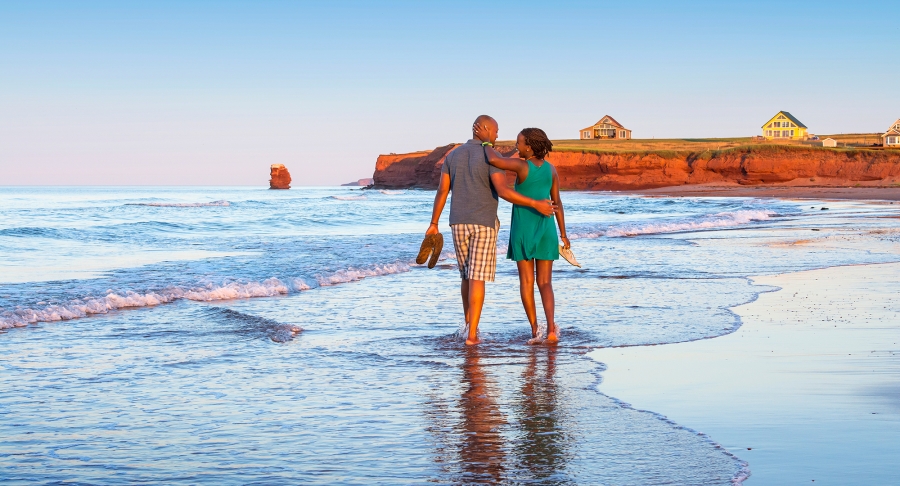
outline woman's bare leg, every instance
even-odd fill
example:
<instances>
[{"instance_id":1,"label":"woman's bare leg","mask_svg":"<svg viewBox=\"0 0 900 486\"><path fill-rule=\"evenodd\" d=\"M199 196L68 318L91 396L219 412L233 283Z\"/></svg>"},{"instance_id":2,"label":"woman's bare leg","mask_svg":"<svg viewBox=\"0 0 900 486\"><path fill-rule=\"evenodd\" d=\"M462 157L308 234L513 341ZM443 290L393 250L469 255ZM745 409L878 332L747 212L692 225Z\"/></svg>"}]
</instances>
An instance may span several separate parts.
<instances>
[{"instance_id":1,"label":"woman's bare leg","mask_svg":"<svg viewBox=\"0 0 900 486\"><path fill-rule=\"evenodd\" d=\"M534 297L534 278L535 272L533 260L523 260L517 262L520 284L520 293L524 309L532 330L532 338L537 337L538 328L537 327L535 302Z\"/></svg>"},{"instance_id":2,"label":"woman's bare leg","mask_svg":"<svg viewBox=\"0 0 900 486\"><path fill-rule=\"evenodd\" d=\"M537 278L537 282L547 322L548 333L547 336L547 341L552 343L558 341L558 332L555 321L555 298L552 285L552 272L553 260L536 260Z\"/></svg>"}]
</instances>

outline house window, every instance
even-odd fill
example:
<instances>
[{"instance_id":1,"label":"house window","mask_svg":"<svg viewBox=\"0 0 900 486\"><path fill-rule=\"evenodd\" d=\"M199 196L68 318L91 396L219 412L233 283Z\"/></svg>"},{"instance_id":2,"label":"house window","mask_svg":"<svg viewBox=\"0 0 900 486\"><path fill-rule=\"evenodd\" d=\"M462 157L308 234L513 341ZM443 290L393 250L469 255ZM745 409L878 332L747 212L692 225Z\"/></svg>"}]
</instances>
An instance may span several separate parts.
<instances>
[{"instance_id":1,"label":"house window","mask_svg":"<svg viewBox=\"0 0 900 486\"><path fill-rule=\"evenodd\" d=\"M781 126L781 122L775 122L774 125L776 128L780 128Z\"/></svg>"},{"instance_id":2,"label":"house window","mask_svg":"<svg viewBox=\"0 0 900 486\"><path fill-rule=\"evenodd\" d=\"M795 132L796 131L792 130L790 132L791 137L794 137Z\"/></svg>"},{"instance_id":3,"label":"house window","mask_svg":"<svg viewBox=\"0 0 900 486\"><path fill-rule=\"evenodd\" d=\"M896 143L896 138L894 137L887 137L887 144L892 144Z\"/></svg>"},{"instance_id":4,"label":"house window","mask_svg":"<svg viewBox=\"0 0 900 486\"><path fill-rule=\"evenodd\" d=\"M766 135L766 136L771 137L772 135L772 130L767 130Z\"/></svg>"}]
</instances>

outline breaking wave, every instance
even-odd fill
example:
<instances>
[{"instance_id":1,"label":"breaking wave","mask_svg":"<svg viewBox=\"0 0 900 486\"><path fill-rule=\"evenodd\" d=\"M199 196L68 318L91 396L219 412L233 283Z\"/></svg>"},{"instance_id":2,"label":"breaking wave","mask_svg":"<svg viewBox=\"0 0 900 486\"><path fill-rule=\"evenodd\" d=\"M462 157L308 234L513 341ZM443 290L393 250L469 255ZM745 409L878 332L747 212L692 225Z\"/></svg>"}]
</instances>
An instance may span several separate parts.
<instances>
[{"instance_id":1,"label":"breaking wave","mask_svg":"<svg viewBox=\"0 0 900 486\"><path fill-rule=\"evenodd\" d=\"M122 309L148 307L169 303L183 299L206 302L259 297L270 297L289 294L308 290L321 286L332 286L361 280L366 278L408 272L411 268L410 263L398 262L389 264L375 265L364 268L349 268L326 274L317 275L311 279L297 277L282 280L274 277L262 281L232 282L217 285L212 283L189 288L175 286L159 290L140 292L128 291L120 294L109 290L104 297L91 297L72 300L64 304L51 305L41 308L20 308L0 313L0 329L7 329L15 327L24 327L29 324L76 319Z\"/></svg>"},{"instance_id":2,"label":"breaking wave","mask_svg":"<svg viewBox=\"0 0 900 486\"><path fill-rule=\"evenodd\" d=\"M202 203L158 203L154 202L146 203L127 203L124 205L137 206L162 207L211 207L220 206L225 207L230 206L230 201L221 200Z\"/></svg>"},{"instance_id":3,"label":"breaking wave","mask_svg":"<svg viewBox=\"0 0 900 486\"><path fill-rule=\"evenodd\" d=\"M648 222L641 224L634 224L611 226L603 230L575 232L571 234L571 238L626 237L649 234L673 233L738 226L757 221L765 221L776 215L775 211L761 210L741 210L732 212L724 212L688 220Z\"/></svg>"},{"instance_id":4,"label":"breaking wave","mask_svg":"<svg viewBox=\"0 0 900 486\"><path fill-rule=\"evenodd\" d=\"M336 196L329 196L332 198L338 200L346 201L361 200L365 200L368 198L365 196L338 196L334 195Z\"/></svg>"}]
</instances>

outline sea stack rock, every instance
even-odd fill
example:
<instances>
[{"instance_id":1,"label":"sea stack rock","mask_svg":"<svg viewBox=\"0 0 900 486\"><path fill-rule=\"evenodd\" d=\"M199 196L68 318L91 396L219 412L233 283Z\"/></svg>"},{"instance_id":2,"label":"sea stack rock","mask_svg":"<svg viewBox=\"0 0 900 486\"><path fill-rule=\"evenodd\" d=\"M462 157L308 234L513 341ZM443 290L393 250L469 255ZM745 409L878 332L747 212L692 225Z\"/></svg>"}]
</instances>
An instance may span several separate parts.
<instances>
[{"instance_id":1,"label":"sea stack rock","mask_svg":"<svg viewBox=\"0 0 900 486\"><path fill-rule=\"evenodd\" d=\"M270 189L290 189L290 185L292 180L289 172L283 164L272 164L270 171Z\"/></svg>"}]
</instances>

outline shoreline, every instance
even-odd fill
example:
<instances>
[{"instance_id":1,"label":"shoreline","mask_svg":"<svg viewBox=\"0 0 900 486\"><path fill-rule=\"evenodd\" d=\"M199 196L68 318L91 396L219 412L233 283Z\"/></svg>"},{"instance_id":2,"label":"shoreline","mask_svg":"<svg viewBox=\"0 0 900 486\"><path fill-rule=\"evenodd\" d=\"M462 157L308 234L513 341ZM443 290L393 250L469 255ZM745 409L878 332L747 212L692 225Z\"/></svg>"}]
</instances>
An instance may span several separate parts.
<instances>
[{"instance_id":1,"label":"shoreline","mask_svg":"<svg viewBox=\"0 0 900 486\"><path fill-rule=\"evenodd\" d=\"M711 339L664 345L597 349L587 355L605 365L598 391L638 409L651 411L685 427L702 432L750 464L750 484L802 483L813 484L889 483L896 477L891 465L900 452L900 447L894 439L900 430L900 353L896 331L900 331L900 306L890 300L900 289L900 262L836 267L752 278L753 284L777 288L775 292L762 292L755 301L731 309L743 320L740 328L733 333Z\"/></svg>"},{"instance_id":2,"label":"shoreline","mask_svg":"<svg viewBox=\"0 0 900 486\"><path fill-rule=\"evenodd\" d=\"M668 197L755 197L793 199L861 200L872 201L880 200L889 201L900 201L900 186L894 187L856 187L834 186L775 186L771 185L757 186L752 186L709 184L674 186L640 190L610 191L619 194L633 194L645 196Z\"/></svg>"}]
</instances>

